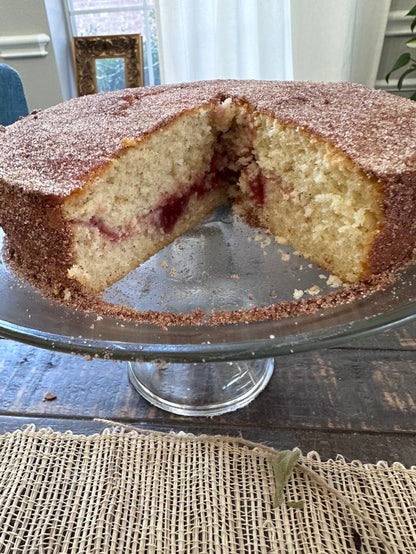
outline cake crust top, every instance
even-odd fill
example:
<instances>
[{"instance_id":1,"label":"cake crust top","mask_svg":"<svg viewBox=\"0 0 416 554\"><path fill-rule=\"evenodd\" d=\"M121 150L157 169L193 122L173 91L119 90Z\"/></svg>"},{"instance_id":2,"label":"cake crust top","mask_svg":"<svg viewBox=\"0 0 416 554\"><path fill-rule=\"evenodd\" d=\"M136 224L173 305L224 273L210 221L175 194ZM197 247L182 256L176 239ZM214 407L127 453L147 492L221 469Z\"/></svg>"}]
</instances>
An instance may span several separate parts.
<instances>
[{"instance_id":1,"label":"cake crust top","mask_svg":"<svg viewBox=\"0 0 416 554\"><path fill-rule=\"evenodd\" d=\"M137 88L80 97L41 111L33 113L0 132L0 181L23 191L46 195L51 198L62 199L83 186L126 148L126 139L136 141L171 122L180 114L206 104L219 103L229 97L235 102L246 102L253 109L276 117L279 121L307 131L327 141L345 154L370 177L385 183L399 183L415 187L416 177L416 103L384 92L349 83L331 83L219 80L173 85Z\"/></svg>"}]
</instances>

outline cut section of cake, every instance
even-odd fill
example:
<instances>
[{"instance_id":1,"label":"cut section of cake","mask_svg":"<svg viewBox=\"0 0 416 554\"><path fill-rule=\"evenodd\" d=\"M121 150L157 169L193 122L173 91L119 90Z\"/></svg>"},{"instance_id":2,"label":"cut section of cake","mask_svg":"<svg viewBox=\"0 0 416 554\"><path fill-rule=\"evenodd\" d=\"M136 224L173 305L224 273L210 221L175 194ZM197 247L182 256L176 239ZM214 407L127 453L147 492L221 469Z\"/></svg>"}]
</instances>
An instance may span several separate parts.
<instances>
[{"instance_id":1,"label":"cut section of cake","mask_svg":"<svg viewBox=\"0 0 416 554\"><path fill-rule=\"evenodd\" d=\"M117 280L189 229L214 209L226 201L232 184L236 182L238 175L233 173L226 162L226 152L221 151L221 135L228 130L232 116L232 106L209 105L187 112L161 129L139 140L125 138L122 142L122 152L100 175L93 180L79 193L73 193L66 201L64 207L65 218L69 223L73 240L74 262L67 275L89 288L98 291Z\"/></svg>"},{"instance_id":2,"label":"cut section of cake","mask_svg":"<svg viewBox=\"0 0 416 554\"><path fill-rule=\"evenodd\" d=\"M266 228L281 240L289 243L304 256L346 281L353 282L368 276L372 269L370 255L374 243L384 224L382 186L374 179L370 179L346 157L335 149L332 145L301 130L287 125L283 125L268 116L261 115L255 118L256 127L253 146L254 161L243 170L240 182L242 215L250 213L259 226Z\"/></svg>"}]
</instances>

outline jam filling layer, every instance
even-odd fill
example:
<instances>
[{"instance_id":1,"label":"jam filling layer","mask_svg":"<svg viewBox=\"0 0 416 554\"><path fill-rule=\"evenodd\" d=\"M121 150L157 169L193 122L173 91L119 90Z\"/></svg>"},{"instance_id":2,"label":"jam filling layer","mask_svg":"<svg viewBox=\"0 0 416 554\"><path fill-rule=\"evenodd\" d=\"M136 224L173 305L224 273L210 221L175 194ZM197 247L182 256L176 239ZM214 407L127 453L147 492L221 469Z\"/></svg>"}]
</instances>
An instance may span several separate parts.
<instances>
[{"instance_id":1,"label":"jam filling layer","mask_svg":"<svg viewBox=\"0 0 416 554\"><path fill-rule=\"evenodd\" d=\"M96 216L91 217L85 225L96 228L105 239L112 242L121 242L131 237L144 222L164 234L168 234L172 232L177 223L187 210L191 198L200 199L215 190L223 188L228 188L231 184L235 184L238 180L239 172L229 169L225 164L224 157L218 154L214 154L208 171L200 177L184 191L183 190L179 193L175 193L163 199L161 203L145 214L138 216L131 224L115 227L111 227L106 224L104 220ZM178 189L182 189L179 185Z\"/></svg>"},{"instance_id":2,"label":"jam filling layer","mask_svg":"<svg viewBox=\"0 0 416 554\"><path fill-rule=\"evenodd\" d=\"M264 205L265 201L266 178L264 176L260 168L255 175L248 178L249 188L249 196L255 206L260 207Z\"/></svg>"}]
</instances>

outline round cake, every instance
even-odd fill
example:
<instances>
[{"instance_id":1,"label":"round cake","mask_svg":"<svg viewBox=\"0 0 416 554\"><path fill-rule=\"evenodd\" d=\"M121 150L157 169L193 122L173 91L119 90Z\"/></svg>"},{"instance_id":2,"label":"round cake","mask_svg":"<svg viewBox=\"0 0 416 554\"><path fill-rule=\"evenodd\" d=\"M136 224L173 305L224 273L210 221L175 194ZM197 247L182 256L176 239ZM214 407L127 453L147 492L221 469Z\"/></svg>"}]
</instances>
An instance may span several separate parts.
<instances>
[{"instance_id":1,"label":"round cake","mask_svg":"<svg viewBox=\"0 0 416 554\"><path fill-rule=\"evenodd\" d=\"M139 88L79 97L36 113L0 130L0 224L5 232L8 258L22 275L45 291L68 298L74 290L101 292L183 233L224 202L232 201L234 210L249 223L261 227L343 281L353 283L407 263L416 245L416 103L381 91L371 90L357 84L226 80Z\"/></svg>"}]
</instances>

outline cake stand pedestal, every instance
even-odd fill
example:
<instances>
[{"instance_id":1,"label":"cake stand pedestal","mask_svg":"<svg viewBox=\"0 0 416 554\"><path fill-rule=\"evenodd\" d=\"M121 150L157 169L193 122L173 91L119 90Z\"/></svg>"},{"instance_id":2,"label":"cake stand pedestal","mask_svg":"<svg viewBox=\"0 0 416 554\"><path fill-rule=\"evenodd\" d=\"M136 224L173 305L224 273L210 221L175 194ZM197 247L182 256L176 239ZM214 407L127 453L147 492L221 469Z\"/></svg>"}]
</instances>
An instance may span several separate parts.
<instances>
[{"instance_id":1,"label":"cake stand pedestal","mask_svg":"<svg viewBox=\"0 0 416 554\"><path fill-rule=\"evenodd\" d=\"M169 412L191 416L212 416L232 411L247 405L265 388L273 373L273 361L280 356L341 345L360 336L383 330L416 318L416 265L405 267L390 286L361 296L346 304L342 302L322 311L314 311L282 318L214 325L159 325L143 323L77 310L45 298L28 283L18 278L1 257L3 237L0 229L0 336L37 346L71 354L125 361L131 384L149 402ZM318 288L321 295L335 292L320 268L306 262L296 254L285 250L268 236L250 228L222 208L106 291L104 299L109 305L124 306L139 311L189 314L198 308L204 313L237 313L241 308L256 309L275 301L292 302L296 289L306 295Z\"/></svg>"},{"instance_id":2,"label":"cake stand pedestal","mask_svg":"<svg viewBox=\"0 0 416 554\"><path fill-rule=\"evenodd\" d=\"M270 358L243 361L202 363L163 363L129 362L129 379L136 391L148 401L157 407L176 414L188 416L214 416L236 410L247 405L265 388L273 373L274 361Z\"/></svg>"}]
</instances>

